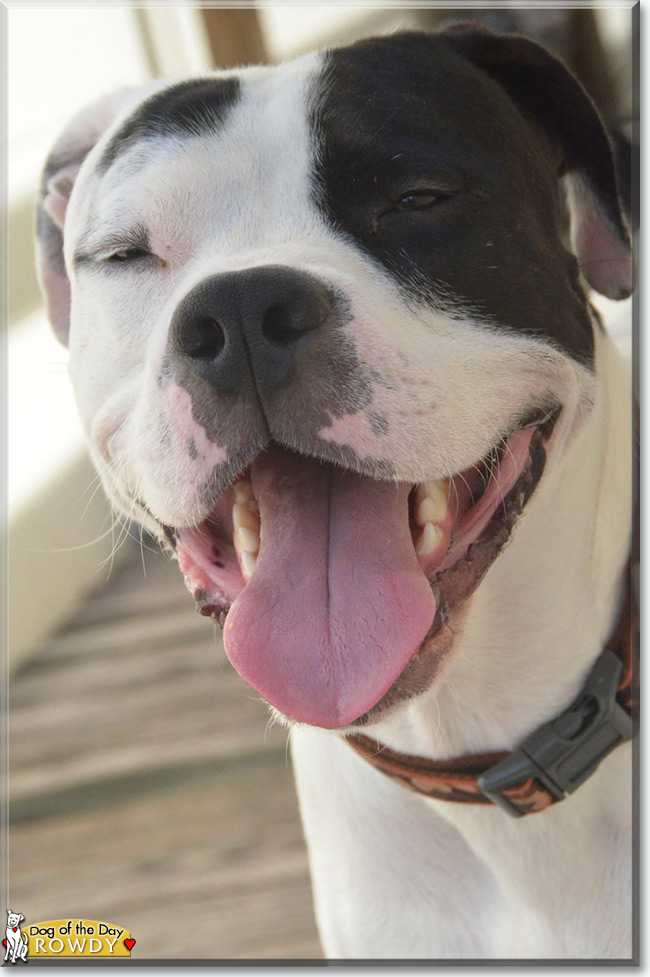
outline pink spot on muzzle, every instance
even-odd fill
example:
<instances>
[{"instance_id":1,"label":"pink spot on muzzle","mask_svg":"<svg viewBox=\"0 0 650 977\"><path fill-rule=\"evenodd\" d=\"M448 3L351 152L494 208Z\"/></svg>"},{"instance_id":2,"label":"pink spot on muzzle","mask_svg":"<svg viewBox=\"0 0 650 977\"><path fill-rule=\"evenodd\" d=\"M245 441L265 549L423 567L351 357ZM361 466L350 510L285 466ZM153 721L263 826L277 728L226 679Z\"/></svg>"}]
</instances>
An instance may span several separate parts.
<instances>
[{"instance_id":1,"label":"pink spot on muzzle","mask_svg":"<svg viewBox=\"0 0 650 977\"><path fill-rule=\"evenodd\" d=\"M168 417L170 425L178 437L185 445L193 442L196 452L196 462L201 465L207 465L211 467L222 464L228 459L228 450L212 441L206 433L204 428L198 423L194 415L191 395L181 386L175 384L169 388Z\"/></svg>"},{"instance_id":2,"label":"pink spot on muzzle","mask_svg":"<svg viewBox=\"0 0 650 977\"><path fill-rule=\"evenodd\" d=\"M332 443L353 448L356 452L379 460L386 457L386 443L385 438L379 436L373 431L368 417L362 413L351 413L332 419L331 424L318 430L318 437Z\"/></svg>"}]
</instances>

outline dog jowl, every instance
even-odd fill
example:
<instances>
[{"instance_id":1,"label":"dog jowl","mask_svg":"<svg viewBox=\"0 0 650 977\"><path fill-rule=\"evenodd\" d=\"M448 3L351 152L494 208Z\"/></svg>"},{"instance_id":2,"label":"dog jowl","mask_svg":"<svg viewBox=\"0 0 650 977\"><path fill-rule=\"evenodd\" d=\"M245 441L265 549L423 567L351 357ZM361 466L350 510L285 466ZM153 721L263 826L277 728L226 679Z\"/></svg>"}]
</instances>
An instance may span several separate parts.
<instances>
[{"instance_id":1,"label":"dog jowl","mask_svg":"<svg viewBox=\"0 0 650 977\"><path fill-rule=\"evenodd\" d=\"M226 652L237 670L281 715L330 729L370 723L428 689L449 664L468 601L500 554L549 463L577 438L595 403L598 335L586 296L588 286L616 299L630 293L628 236L620 214L608 141L596 113L577 83L552 58L531 42L458 28L433 36L407 34L368 41L273 68L251 68L111 95L72 120L46 163L39 216L41 279L56 332L70 346L72 379L94 460L113 504L175 549L186 582L202 610L223 623Z\"/></svg>"}]
</instances>

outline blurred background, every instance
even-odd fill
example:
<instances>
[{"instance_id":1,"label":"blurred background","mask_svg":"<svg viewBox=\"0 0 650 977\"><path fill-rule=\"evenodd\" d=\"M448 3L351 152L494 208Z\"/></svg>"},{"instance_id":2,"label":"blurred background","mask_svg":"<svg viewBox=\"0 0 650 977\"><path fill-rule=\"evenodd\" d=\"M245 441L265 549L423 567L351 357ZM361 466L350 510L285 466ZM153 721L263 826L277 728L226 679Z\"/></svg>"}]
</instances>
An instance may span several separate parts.
<instances>
[{"instance_id":1,"label":"blurred background","mask_svg":"<svg viewBox=\"0 0 650 977\"><path fill-rule=\"evenodd\" d=\"M619 159L622 193L629 210L638 155L633 71L634 15L630 5L575 9L552 6L365 6L287 6L15 7L8 9L9 265L8 312L8 651L10 675L10 867L9 904L30 922L78 916L127 927L137 939L137 959L313 959L321 956L311 905L306 856L299 825L284 731L268 727L267 707L233 674L212 623L196 615L179 573L136 528L115 524L87 458L66 372L66 352L50 334L36 284L33 253L33 215L40 168L60 128L76 110L103 92L158 76L173 78L251 62L278 62L317 47L349 43L363 36L406 28L432 30L445 21L474 18L494 29L524 33L549 47L581 78L612 130Z\"/></svg>"}]
</instances>

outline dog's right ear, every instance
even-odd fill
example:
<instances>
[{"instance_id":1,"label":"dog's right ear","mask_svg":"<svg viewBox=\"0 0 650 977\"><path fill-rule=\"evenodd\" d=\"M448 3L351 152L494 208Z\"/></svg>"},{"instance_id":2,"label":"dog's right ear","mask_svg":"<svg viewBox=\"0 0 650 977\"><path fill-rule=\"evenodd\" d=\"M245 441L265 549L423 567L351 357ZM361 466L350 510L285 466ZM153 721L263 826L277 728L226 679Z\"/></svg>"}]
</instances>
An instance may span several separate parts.
<instances>
[{"instance_id":1,"label":"dog's right ear","mask_svg":"<svg viewBox=\"0 0 650 977\"><path fill-rule=\"evenodd\" d=\"M56 335L63 344L67 346L70 320L70 286L65 266L63 248L63 234L68 204L78 173L85 158L106 130L129 104L139 100L137 89L121 89L90 104L72 118L57 140L46 162L42 176L37 215L37 272L50 320Z\"/></svg>"},{"instance_id":2,"label":"dog's right ear","mask_svg":"<svg viewBox=\"0 0 650 977\"><path fill-rule=\"evenodd\" d=\"M565 184L571 218L572 243L584 276L592 288L612 299L621 299L630 295L633 285L633 269L629 234L618 196L616 174L611 145L597 110L580 84L561 62L534 41L515 35L501 35L473 25L456 24L439 35L457 51L499 83L527 118L534 119L562 150L562 165L559 173Z\"/></svg>"}]
</instances>

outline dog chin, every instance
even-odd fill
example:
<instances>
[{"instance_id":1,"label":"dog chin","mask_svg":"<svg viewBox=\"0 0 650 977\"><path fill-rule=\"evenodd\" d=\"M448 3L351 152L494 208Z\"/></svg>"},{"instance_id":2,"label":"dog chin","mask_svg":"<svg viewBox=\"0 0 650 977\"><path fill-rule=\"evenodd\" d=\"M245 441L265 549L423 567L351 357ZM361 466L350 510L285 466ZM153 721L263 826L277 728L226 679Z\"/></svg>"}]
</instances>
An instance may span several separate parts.
<instances>
[{"instance_id":1,"label":"dog chin","mask_svg":"<svg viewBox=\"0 0 650 977\"><path fill-rule=\"evenodd\" d=\"M429 689L450 657L469 599L504 547L542 475L549 441L560 409L529 416L524 424L502 438L479 463L453 476L417 484L376 480L318 458L306 456L272 442L212 505L208 517L197 527L163 527L166 537L175 550L183 576L201 614L214 618L223 628L226 653L239 674L267 700L279 720L342 730L370 725Z\"/></svg>"}]
</instances>

